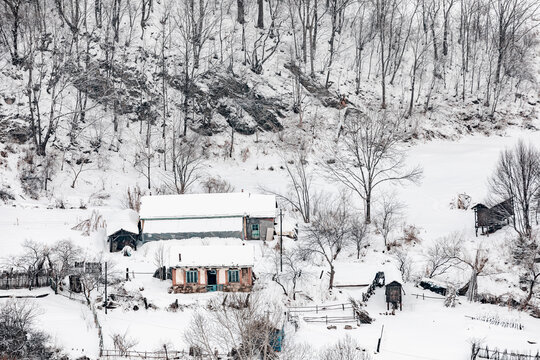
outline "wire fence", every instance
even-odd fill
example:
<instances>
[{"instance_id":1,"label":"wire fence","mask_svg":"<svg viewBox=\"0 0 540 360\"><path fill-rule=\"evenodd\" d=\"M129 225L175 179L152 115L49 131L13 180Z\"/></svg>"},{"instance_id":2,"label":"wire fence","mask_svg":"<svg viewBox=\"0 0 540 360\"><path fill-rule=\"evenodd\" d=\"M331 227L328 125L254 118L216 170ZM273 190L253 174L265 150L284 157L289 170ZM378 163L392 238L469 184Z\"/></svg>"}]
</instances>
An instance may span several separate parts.
<instances>
[{"instance_id":1,"label":"wire fence","mask_svg":"<svg viewBox=\"0 0 540 360\"><path fill-rule=\"evenodd\" d=\"M324 315L326 316L310 317L303 317L303 321L310 323L323 323L328 324L349 323L356 323L357 321L357 317L353 315L354 316L349 316L335 317Z\"/></svg>"},{"instance_id":2,"label":"wire fence","mask_svg":"<svg viewBox=\"0 0 540 360\"><path fill-rule=\"evenodd\" d=\"M540 352L538 352L534 355L530 353L528 354L519 353L514 351L504 350L495 349L491 350L487 347L480 347L476 344L472 344L471 360L487 359L498 360L540 360Z\"/></svg>"},{"instance_id":3,"label":"wire fence","mask_svg":"<svg viewBox=\"0 0 540 360\"><path fill-rule=\"evenodd\" d=\"M484 315L472 316L465 316L469 319L483 321L494 325L520 330L524 329L524 325L517 320L513 319L507 319L501 318L497 315L483 314Z\"/></svg>"},{"instance_id":4,"label":"wire fence","mask_svg":"<svg viewBox=\"0 0 540 360\"><path fill-rule=\"evenodd\" d=\"M411 294L411 296L415 296L417 300L419 298L423 300L428 299L445 300L445 297L428 296L424 294Z\"/></svg>"}]
</instances>

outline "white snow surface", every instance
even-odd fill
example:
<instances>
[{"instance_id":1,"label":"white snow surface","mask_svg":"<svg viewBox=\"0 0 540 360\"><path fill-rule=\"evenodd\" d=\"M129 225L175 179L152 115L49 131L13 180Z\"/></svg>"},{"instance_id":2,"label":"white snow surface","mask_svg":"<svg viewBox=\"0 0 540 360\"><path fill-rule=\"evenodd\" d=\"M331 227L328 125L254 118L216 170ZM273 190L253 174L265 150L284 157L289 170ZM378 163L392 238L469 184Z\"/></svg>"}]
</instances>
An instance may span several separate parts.
<instances>
[{"instance_id":1,"label":"white snow surface","mask_svg":"<svg viewBox=\"0 0 540 360\"><path fill-rule=\"evenodd\" d=\"M129 209L125 209L110 213L106 217L106 235L109 236L122 229L126 231L131 232L137 234L139 233L138 226L139 216L136 211Z\"/></svg>"},{"instance_id":2,"label":"white snow surface","mask_svg":"<svg viewBox=\"0 0 540 360\"><path fill-rule=\"evenodd\" d=\"M222 193L200 194L167 195L153 196L145 196L141 198L141 208L140 213L141 219L184 218L230 217L235 216L268 217L274 218L276 214L276 199L274 195L253 194L246 192L239 193Z\"/></svg>"},{"instance_id":3,"label":"white snow surface","mask_svg":"<svg viewBox=\"0 0 540 360\"><path fill-rule=\"evenodd\" d=\"M169 249L170 254L169 261L169 266L173 267L202 266L229 267L250 266L254 266L254 245L246 243L239 245L218 245L196 246L187 246L180 244L182 241L172 241L176 244L172 244Z\"/></svg>"}]
</instances>

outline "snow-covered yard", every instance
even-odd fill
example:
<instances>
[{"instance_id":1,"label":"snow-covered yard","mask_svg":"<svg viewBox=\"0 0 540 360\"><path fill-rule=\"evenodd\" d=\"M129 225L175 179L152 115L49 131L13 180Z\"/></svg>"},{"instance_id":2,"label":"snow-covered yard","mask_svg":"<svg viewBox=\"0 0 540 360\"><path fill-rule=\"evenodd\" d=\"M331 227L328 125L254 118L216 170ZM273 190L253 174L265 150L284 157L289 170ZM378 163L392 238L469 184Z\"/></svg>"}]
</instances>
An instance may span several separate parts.
<instances>
[{"instance_id":1,"label":"snow-covered yard","mask_svg":"<svg viewBox=\"0 0 540 360\"><path fill-rule=\"evenodd\" d=\"M118 210L119 199L113 198L104 205L80 209L49 209L44 203L28 201L0 207L0 224L3 231L0 241L2 262L21 252L24 240L35 240L47 245L63 239L70 239L88 254L95 255L103 252L103 261L108 261L114 274L121 278L125 278L125 268L129 269L131 280L122 285L127 292L146 298L155 308L132 310L136 301L118 301L122 306L108 311L98 310L100 322L103 328L104 348L112 348L112 334L124 334L137 341L136 350L156 351L166 344L175 349L187 349L184 334L194 311L203 307L209 299L222 296L218 293L196 294L168 294L170 280L160 281L151 276L155 269L154 254L161 242L167 247L180 244L212 246L218 239L205 239L153 242L141 246L128 258L119 253L108 253L103 229L86 236L71 228L97 211L106 217ZM321 349L347 335L356 339L374 359L464 359L469 356L472 340L493 348L508 349L535 354L540 348L540 321L523 312L502 307L468 302L462 296L456 308L445 308L441 299L423 299L415 294L439 297L406 282L402 311L387 316L384 288L378 288L369 301L366 309L376 321L347 331L340 323L335 330L328 330L325 324L300 322L296 333L292 324L286 324L287 341L307 344L314 349ZM514 130L504 137L467 136L455 142L437 140L408 147L409 163L423 166L424 175L420 186L412 185L399 189L399 198L406 206L406 224L412 224L420 230L421 243L404 247L413 260L413 271L421 276L425 268L423 253L432 240L456 232L462 233L469 248L473 249L480 244L489 251L498 274L479 278L480 292L524 294L516 285L515 275L500 257L500 249L513 231L507 227L488 237L474 237L474 218L472 210L453 210L449 205L452 199L464 192L471 196L473 204L485 200L488 180L501 149L514 144L520 138L540 144L540 133ZM50 293L46 298L28 300L36 303L42 311L37 325L51 334L52 340L72 356L96 357L98 352L98 337L89 308L83 303L57 295L49 289L36 289L30 292L26 290L1 290L0 295ZM385 271L387 283L393 280L401 281L401 275L392 257L387 254L380 238L373 234L373 242L358 261L352 250L341 253L336 264L336 285L369 284L377 271ZM284 170L255 170L261 162L267 168L277 160L271 157L234 165L215 165L221 176L231 182L238 190L257 191L262 187L285 188ZM299 295L296 306L347 302L349 297L360 299L365 288L336 288L329 294L327 290L328 277L323 262L306 265L306 274L298 289L314 301ZM268 274L274 269L275 240L266 244L255 240L255 272L259 279L254 289L266 299L291 304ZM521 330L509 328L470 318L487 316L519 322L524 326ZM447 281L462 283L467 280L468 274L466 270L449 272ZM384 328L380 353L374 354L383 324ZM177 300L181 306L175 313L166 309ZM315 182L320 189L334 186L319 179ZM289 238L284 240L285 249L297 245ZM286 213L287 221L291 221L291 214ZM232 244L241 241L225 240ZM80 197L90 195L83 191Z\"/></svg>"}]
</instances>

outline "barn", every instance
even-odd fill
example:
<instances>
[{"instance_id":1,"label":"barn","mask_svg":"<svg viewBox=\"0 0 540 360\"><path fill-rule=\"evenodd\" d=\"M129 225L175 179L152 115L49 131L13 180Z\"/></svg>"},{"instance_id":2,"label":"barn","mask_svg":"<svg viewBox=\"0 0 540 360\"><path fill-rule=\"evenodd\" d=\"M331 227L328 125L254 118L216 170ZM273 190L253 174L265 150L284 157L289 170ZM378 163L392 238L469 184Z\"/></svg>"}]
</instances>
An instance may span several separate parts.
<instances>
[{"instance_id":1,"label":"barn","mask_svg":"<svg viewBox=\"0 0 540 360\"><path fill-rule=\"evenodd\" d=\"M236 292L250 292L253 284L254 248L250 243L243 245L183 246L171 247L169 251L170 259L169 263L172 269L172 290L176 293L197 293L217 291Z\"/></svg>"},{"instance_id":2,"label":"barn","mask_svg":"<svg viewBox=\"0 0 540 360\"><path fill-rule=\"evenodd\" d=\"M126 246L130 246L136 250L138 241L140 240L139 215L133 210L129 209L125 209L106 216L106 233L109 246L109 251L112 252L121 251Z\"/></svg>"},{"instance_id":3,"label":"barn","mask_svg":"<svg viewBox=\"0 0 540 360\"><path fill-rule=\"evenodd\" d=\"M177 195L145 196L141 198L140 214L143 243L156 240L161 240L216 237L223 238L237 238L245 240L265 240L273 238L277 204L275 195L266 195L246 193L234 193L189 194Z\"/></svg>"},{"instance_id":4,"label":"barn","mask_svg":"<svg viewBox=\"0 0 540 360\"><path fill-rule=\"evenodd\" d=\"M471 208L474 210L476 236L478 236L478 230L480 227L482 235L494 232L510 222L510 218L514 215L512 199L508 199L490 208L483 204L479 203Z\"/></svg>"}]
</instances>

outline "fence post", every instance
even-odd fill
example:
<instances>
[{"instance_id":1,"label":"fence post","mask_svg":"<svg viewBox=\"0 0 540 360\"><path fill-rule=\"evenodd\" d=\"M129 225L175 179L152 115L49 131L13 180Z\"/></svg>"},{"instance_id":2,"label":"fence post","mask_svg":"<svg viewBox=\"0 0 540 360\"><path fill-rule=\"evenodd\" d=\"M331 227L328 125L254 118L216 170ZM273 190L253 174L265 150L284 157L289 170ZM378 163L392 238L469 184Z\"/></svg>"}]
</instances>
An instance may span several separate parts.
<instances>
[{"instance_id":1,"label":"fence post","mask_svg":"<svg viewBox=\"0 0 540 360\"><path fill-rule=\"evenodd\" d=\"M126 268L126 281L129 281L129 268Z\"/></svg>"},{"instance_id":2,"label":"fence post","mask_svg":"<svg viewBox=\"0 0 540 360\"><path fill-rule=\"evenodd\" d=\"M318 305L314 306L316 307L316 314L318 314Z\"/></svg>"}]
</instances>

